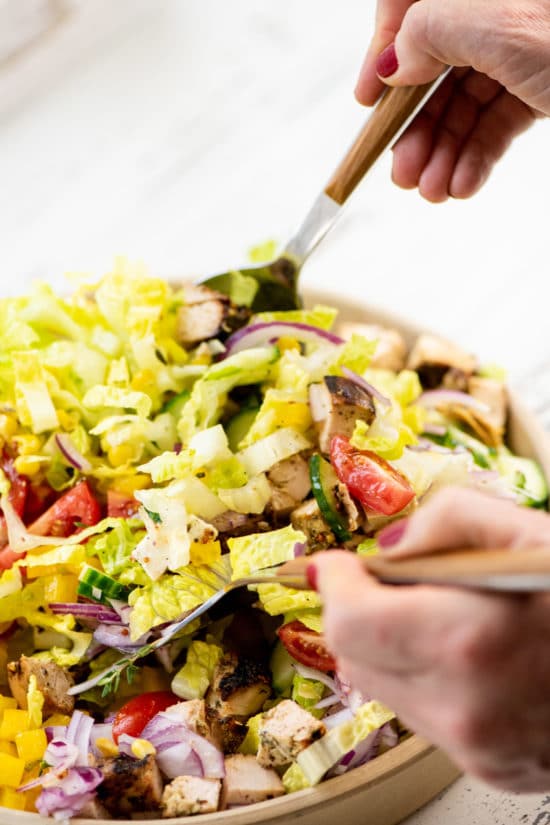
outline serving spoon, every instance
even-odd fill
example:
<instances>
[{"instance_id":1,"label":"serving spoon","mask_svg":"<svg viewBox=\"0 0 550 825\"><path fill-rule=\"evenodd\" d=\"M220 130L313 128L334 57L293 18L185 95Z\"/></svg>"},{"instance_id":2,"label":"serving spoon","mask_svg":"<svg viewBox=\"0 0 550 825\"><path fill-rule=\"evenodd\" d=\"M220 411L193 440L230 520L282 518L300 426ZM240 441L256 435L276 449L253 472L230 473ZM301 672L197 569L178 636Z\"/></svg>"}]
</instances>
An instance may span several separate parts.
<instances>
[{"instance_id":1,"label":"serving spoon","mask_svg":"<svg viewBox=\"0 0 550 825\"><path fill-rule=\"evenodd\" d=\"M296 309L302 305L297 288L299 274L306 260L335 223L347 201L365 175L388 148L394 144L446 77L451 69L447 70L431 83L420 86L388 88L378 103L354 142L342 159L322 192L318 195L300 227L277 259L261 265L221 273L203 280L201 284L229 296L236 304L249 306L253 312Z\"/></svg>"},{"instance_id":2,"label":"serving spoon","mask_svg":"<svg viewBox=\"0 0 550 825\"><path fill-rule=\"evenodd\" d=\"M416 585L420 584L459 587L470 589L511 593L528 593L550 591L550 551L544 547L514 551L498 549L482 550L462 549L415 557L395 558L379 555L359 557L365 571L383 583L395 585ZM99 685L110 687L125 669L133 666L138 659L163 647L192 622L210 610L230 592L245 586L276 583L295 589L310 589L307 579L306 569L313 557L304 555L277 567L264 569L251 576L239 578L228 582L203 603L172 624L168 625L157 639L130 653L91 679L69 689L69 695L76 695Z\"/></svg>"}]
</instances>

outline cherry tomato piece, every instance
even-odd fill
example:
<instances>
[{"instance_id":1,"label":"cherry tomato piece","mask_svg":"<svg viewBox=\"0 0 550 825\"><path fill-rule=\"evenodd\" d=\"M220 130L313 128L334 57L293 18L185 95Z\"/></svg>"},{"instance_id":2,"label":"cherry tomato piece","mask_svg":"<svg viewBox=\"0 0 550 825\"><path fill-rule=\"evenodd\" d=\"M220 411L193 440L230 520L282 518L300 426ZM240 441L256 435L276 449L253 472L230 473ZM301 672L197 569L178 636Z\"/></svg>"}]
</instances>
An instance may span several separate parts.
<instances>
[{"instance_id":1,"label":"cherry tomato piece","mask_svg":"<svg viewBox=\"0 0 550 825\"><path fill-rule=\"evenodd\" d=\"M45 536L52 535L62 537L69 536L82 526L91 526L99 522L101 518L101 509L99 504L86 481L81 481L66 492L56 501L28 528L31 533Z\"/></svg>"},{"instance_id":2,"label":"cherry tomato piece","mask_svg":"<svg viewBox=\"0 0 550 825\"><path fill-rule=\"evenodd\" d=\"M139 504L136 499L123 493L110 489L107 493L107 513L108 517L130 518L136 515L139 508Z\"/></svg>"},{"instance_id":3,"label":"cherry tomato piece","mask_svg":"<svg viewBox=\"0 0 550 825\"><path fill-rule=\"evenodd\" d=\"M355 449L346 437L338 435L332 438L330 449L331 462L340 481L346 485L351 495L367 508L383 515L390 516L402 511L416 495L407 479L396 470L386 461L371 451Z\"/></svg>"},{"instance_id":4,"label":"cherry tomato piece","mask_svg":"<svg viewBox=\"0 0 550 825\"><path fill-rule=\"evenodd\" d=\"M295 620L278 628L277 633L282 643L290 655L300 663L306 666L323 672L336 671L336 661L328 649L323 635L307 628L302 622Z\"/></svg>"},{"instance_id":5,"label":"cherry tomato piece","mask_svg":"<svg viewBox=\"0 0 550 825\"><path fill-rule=\"evenodd\" d=\"M119 709L113 722L113 738L116 743L120 735L125 734L138 738L146 725L155 715L181 700L174 694L169 691L154 691L135 696Z\"/></svg>"}]
</instances>

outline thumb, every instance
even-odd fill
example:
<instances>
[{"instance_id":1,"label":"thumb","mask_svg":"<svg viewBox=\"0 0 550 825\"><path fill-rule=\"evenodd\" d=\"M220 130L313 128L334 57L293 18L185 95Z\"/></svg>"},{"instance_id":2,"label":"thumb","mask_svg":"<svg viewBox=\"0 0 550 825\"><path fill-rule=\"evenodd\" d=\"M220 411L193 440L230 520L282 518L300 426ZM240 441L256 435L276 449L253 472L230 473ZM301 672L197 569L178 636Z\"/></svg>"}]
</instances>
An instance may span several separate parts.
<instances>
[{"instance_id":1,"label":"thumb","mask_svg":"<svg viewBox=\"0 0 550 825\"><path fill-rule=\"evenodd\" d=\"M380 78L390 86L419 85L433 81L448 66L472 66L479 69L479 48L480 38L486 30L490 33L491 23L486 7L493 4L473 2L476 7L475 26L473 25L470 11L466 12L464 0L448 0L444 3L439 0L419 0L409 7L393 43L381 52L376 63L376 70Z\"/></svg>"}]
</instances>

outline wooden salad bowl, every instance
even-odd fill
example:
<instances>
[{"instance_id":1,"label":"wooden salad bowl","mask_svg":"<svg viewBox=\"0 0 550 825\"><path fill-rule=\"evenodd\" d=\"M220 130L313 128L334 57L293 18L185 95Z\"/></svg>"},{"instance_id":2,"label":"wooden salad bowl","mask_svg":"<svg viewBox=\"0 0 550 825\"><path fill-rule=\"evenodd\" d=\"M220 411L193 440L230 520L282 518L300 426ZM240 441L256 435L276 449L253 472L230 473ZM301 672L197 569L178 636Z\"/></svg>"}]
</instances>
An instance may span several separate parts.
<instances>
[{"instance_id":1,"label":"wooden salad bowl","mask_svg":"<svg viewBox=\"0 0 550 825\"><path fill-rule=\"evenodd\" d=\"M269 801L217 813L172 819L147 819L150 825L182 824L197 825L286 825L297 819L301 825L394 825L430 801L460 775L460 771L443 752L417 735L412 735L395 747L363 766L311 788ZM306 304L322 303L339 308L339 320L381 324L400 330L409 346L419 334L425 330L388 312L370 307L357 296L345 298L325 292L308 291ZM508 433L508 443L517 454L537 459L550 478L550 446L547 435L534 417L511 394ZM38 825L55 822L35 814L1 809L0 820L4 825ZM126 825L134 824L136 820L95 820L71 819L72 825L106 825L117 822Z\"/></svg>"}]
</instances>

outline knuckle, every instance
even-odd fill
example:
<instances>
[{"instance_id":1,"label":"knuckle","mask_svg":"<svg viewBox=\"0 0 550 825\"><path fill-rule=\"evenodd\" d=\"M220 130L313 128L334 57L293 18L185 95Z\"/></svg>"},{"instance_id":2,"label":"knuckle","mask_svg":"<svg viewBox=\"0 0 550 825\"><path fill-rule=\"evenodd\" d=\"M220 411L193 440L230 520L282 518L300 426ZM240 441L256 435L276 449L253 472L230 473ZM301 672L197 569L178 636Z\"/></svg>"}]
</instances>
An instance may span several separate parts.
<instances>
[{"instance_id":1,"label":"knuckle","mask_svg":"<svg viewBox=\"0 0 550 825\"><path fill-rule=\"evenodd\" d=\"M487 736L484 723L484 719L472 708L466 705L460 705L449 716L445 724L448 740L453 743L458 750L463 752L478 748L486 744Z\"/></svg>"}]
</instances>

